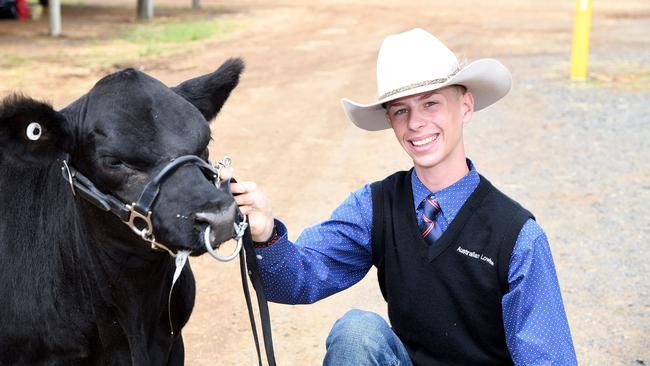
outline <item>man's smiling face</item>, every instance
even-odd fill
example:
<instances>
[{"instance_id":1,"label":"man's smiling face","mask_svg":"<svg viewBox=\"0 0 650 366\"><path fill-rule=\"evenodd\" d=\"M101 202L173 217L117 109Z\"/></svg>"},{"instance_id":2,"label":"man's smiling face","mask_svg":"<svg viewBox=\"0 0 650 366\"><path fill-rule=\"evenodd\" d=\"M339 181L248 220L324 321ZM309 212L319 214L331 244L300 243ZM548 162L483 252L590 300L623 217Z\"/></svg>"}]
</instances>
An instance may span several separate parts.
<instances>
[{"instance_id":1,"label":"man's smiling face","mask_svg":"<svg viewBox=\"0 0 650 366\"><path fill-rule=\"evenodd\" d=\"M398 140L408 155L412 158L416 170L435 168L443 169L449 164L459 161L465 162L462 128L464 123L470 120L473 109L473 96L461 86L449 86L439 89L401 98L388 102L386 115Z\"/></svg>"}]
</instances>

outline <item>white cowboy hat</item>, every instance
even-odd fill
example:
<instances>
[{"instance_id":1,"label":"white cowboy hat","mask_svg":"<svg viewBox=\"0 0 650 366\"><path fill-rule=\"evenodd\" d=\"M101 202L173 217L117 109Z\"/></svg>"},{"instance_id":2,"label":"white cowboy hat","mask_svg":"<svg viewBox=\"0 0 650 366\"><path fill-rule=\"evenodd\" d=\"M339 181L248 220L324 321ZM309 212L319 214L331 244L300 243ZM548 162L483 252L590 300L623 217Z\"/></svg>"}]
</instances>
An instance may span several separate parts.
<instances>
[{"instance_id":1,"label":"white cowboy hat","mask_svg":"<svg viewBox=\"0 0 650 366\"><path fill-rule=\"evenodd\" d=\"M377 60L377 77L378 101L368 104L359 104L345 98L341 99L342 106L348 118L356 125L364 130L375 131L390 128L383 104L399 98L437 89L451 85L463 85L474 95L474 110L478 111L494 103L507 94L511 87L512 78L508 69L498 61L493 59L483 59L477 60L461 68L456 55L434 36L420 28L386 37L381 46Z\"/></svg>"}]
</instances>

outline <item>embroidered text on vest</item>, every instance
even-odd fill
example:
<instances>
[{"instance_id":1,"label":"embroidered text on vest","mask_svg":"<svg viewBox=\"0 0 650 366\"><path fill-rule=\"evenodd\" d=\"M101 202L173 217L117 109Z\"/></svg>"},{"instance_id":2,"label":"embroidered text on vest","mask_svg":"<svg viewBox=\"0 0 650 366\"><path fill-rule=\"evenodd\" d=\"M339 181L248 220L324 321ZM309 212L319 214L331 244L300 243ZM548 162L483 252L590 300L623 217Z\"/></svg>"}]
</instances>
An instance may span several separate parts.
<instances>
[{"instance_id":1,"label":"embroidered text on vest","mask_svg":"<svg viewBox=\"0 0 650 366\"><path fill-rule=\"evenodd\" d=\"M484 261L494 267L494 263L492 259L481 254L476 252L465 249L460 246L458 246L457 251L458 252L473 258L479 259L483 261Z\"/></svg>"}]
</instances>

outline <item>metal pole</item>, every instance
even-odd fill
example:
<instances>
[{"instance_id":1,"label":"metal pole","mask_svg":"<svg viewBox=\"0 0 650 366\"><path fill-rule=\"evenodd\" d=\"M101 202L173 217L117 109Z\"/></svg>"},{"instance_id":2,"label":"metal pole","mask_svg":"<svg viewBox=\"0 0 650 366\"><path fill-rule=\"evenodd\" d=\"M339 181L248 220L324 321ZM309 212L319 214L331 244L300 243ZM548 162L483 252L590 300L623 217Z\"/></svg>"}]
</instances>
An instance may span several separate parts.
<instances>
[{"instance_id":1,"label":"metal pole","mask_svg":"<svg viewBox=\"0 0 650 366\"><path fill-rule=\"evenodd\" d=\"M137 3L137 8L138 18L144 20L149 20L153 19L154 15L154 13L153 0L138 0Z\"/></svg>"},{"instance_id":2,"label":"metal pole","mask_svg":"<svg viewBox=\"0 0 650 366\"><path fill-rule=\"evenodd\" d=\"M572 52L571 59L571 79L577 81L582 81L586 80L587 74L589 51L589 45L591 22L591 15L592 11L591 0L577 0L577 6L574 26Z\"/></svg>"},{"instance_id":3,"label":"metal pole","mask_svg":"<svg viewBox=\"0 0 650 366\"><path fill-rule=\"evenodd\" d=\"M49 19L49 27L50 35L55 36L59 36L61 33L61 13L60 0L50 0L48 5Z\"/></svg>"},{"instance_id":4,"label":"metal pole","mask_svg":"<svg viewBox=\"0 0 650 366\"><path fill-rule=\"evenodd\" d=\"M198 9L200 6L200 1L198 0L192 0L192 8L194 9Z\"/></svg>"}]
</instances>

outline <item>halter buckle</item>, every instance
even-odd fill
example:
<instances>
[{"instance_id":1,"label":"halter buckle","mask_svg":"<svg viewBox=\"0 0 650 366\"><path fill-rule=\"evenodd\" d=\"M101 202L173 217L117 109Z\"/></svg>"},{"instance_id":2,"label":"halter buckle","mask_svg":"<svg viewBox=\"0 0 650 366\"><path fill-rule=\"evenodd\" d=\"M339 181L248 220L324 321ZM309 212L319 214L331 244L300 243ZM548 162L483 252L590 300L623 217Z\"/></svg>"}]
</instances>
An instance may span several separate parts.
<instances>
[{"instance_id":1,"label":"halter buckle","mask_svg":"<svg viewBox=\"0 0 650 366\"><path fill-rule=\"evenodd\" d=\"M125 223L132 229L132 231L145 240L150 240L153 235L153 226L151 220L152 211L148 211L146 216L140 213L134 209L135 203L130 204L132 205L126 205L126 207L130 212L129 220ZM144 228L139 228L136 224L136 220L138 220L146 225Z\"/></svg>"}]
</instances>

